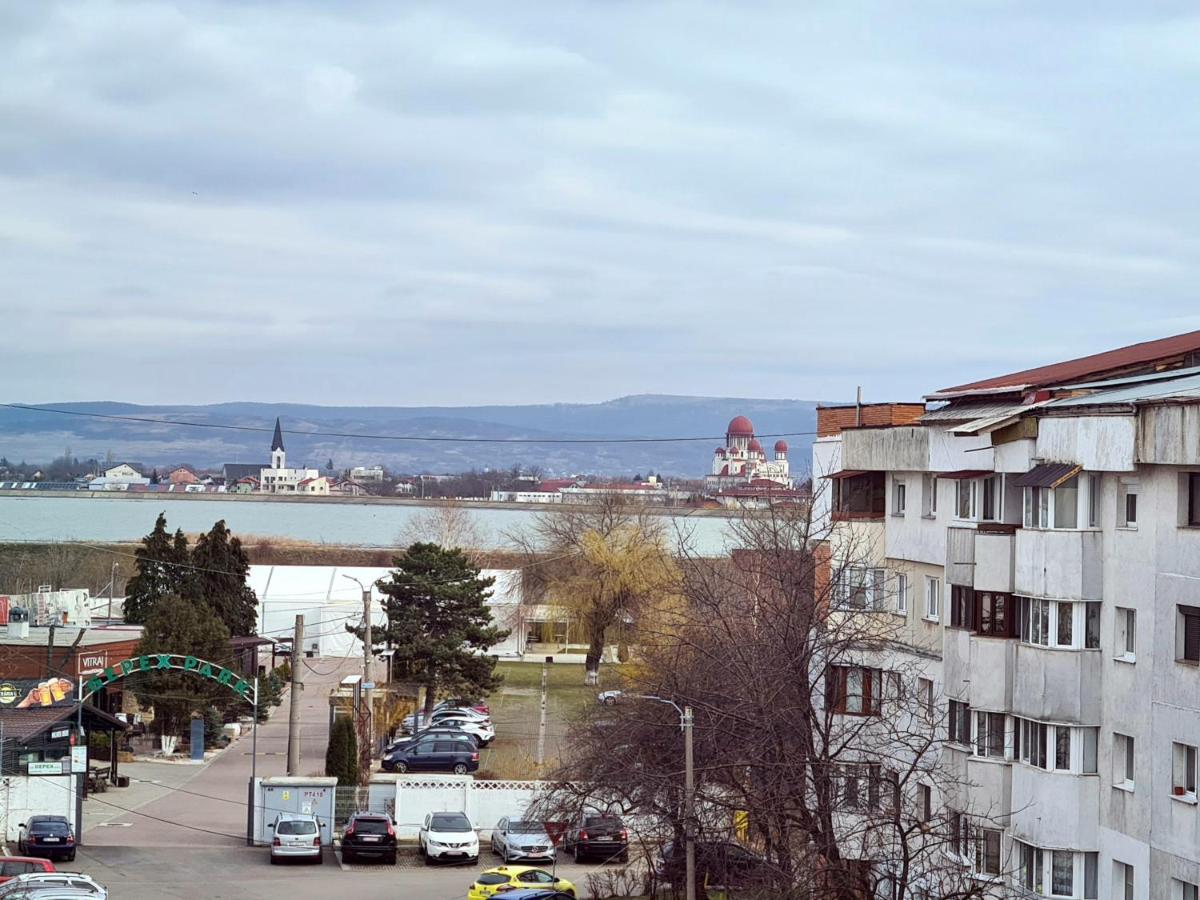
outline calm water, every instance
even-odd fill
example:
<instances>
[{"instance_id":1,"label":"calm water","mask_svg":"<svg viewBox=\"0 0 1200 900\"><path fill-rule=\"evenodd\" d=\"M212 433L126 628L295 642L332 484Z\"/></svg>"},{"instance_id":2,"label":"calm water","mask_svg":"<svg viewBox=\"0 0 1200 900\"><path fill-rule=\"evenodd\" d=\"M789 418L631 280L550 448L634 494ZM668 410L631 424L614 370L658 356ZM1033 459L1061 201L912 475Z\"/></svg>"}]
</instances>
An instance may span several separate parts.
<instances>
[{"instance_id":1,"label":"calm water","mask_svg":"<svg viewBox=\"0 0 1200 900\"><path fill-rule=\"evenodd\" d=\"M99 498L92 497L0 496L0 541L134 541L151 531L158 512L165 511L169 527L192 532L207 531L216 520L223 518L235 534L360 546L393 546L404 542L406 527L424 508L398 505L215 500L197 500L163 497L148 499ZM726 540L731 524L722 517L673 516L662 520L677 543L686 543L694 553L717 556L727 551ZM520 509L471 509L467 509L489 549L510 546L506 536L527 527L536 512Z\"/></svg>"}]
</instances>

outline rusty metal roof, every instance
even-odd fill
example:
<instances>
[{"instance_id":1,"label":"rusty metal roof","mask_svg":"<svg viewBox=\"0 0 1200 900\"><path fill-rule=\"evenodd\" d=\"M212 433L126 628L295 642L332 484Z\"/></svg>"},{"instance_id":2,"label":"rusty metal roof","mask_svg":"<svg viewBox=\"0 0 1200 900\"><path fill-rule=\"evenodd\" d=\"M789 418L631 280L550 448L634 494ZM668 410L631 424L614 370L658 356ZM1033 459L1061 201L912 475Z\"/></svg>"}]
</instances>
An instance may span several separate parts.
<instances>
[{"instance_id":1,"label":"rusty metal roof","mask_svg":"<svg viewBox=\"0 0 1200 900\"><path fill-rule=\"evenodd\" d=\"M1200 351L1200 330L1131 345L1087 356L942 389L933 394L927 395L927 399L943 399L974 394L1013 392L1059 385L1101 375L1110 372L1114 374L1159 360Z\"/></svg>"},{"instance_id":2,"label":"rusty metal roof","mask_svg":"<svg viewBox=\"0 0 1200 900\"><path fill-rule=\"evenodd\" d=\"M1020 487L1032 487L1051 488L1056 487L1077 474L1083 467L1074 463L1044 463L1036 466L1031 470L1015 478L1013 484Z\"/></svg>"}]
</instances>

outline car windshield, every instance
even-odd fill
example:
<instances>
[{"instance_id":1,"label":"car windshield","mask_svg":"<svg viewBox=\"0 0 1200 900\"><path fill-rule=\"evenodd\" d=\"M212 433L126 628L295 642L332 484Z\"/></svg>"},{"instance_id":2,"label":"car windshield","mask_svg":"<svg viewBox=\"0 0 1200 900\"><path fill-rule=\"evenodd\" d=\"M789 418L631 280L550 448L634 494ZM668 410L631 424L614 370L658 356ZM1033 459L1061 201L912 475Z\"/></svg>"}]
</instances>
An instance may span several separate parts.
<instances>
[{"instance_id":1,"label":"car windshield","mask_svg":"<svg viewBox=\"0 0 1200 900\"><path fill-rule=\"evenodd\" d=\"M486 872L477 877L476 883L483 885L495 885L508 883L510 879L510 875L492 872Z\"/></svg>"},{"instance_id":2,"label":"car windshield","mask_svg":"<svg viewBox=\"0 0 1200 900\"><path fill-rule=\"evenodd\" d=\"M508 826L508 831L521 834L541 834L545 833L545 829L541 822L529 820L516 820L510 822Z\"/></svg>"},{"instance_id":3,"label":"car windshield","mask_svg":"<svg viewBox=\"0 0 1200 900\"><path fill-rule=\"evenodd\" d=\"M432 816L431 820L430 829L443 832L468 832L473 830L470 821L464 814L440 814Z\"/></svg>"},{"instance_id":4,"label":"car windshield","mask_svg":"<svg viewBox=\"0 0 1200 900\"><path fill-rule=\"evenodd\" d=\"M276 830L277 834L288 835L298 835L315 834L318 830L317 826L314 822L301 820L286 820L280 822Z\"/></svg>"},{"instance_id":5,"label":"car windshield","mask_svg":"<svg viewBox=\"0 0 1200 900\"><path fill-rule=\"evenodd\" d=\"M590 816L585 818L584 822L585 828L596 829L609 829L620 830L623 824L619 818L611 816Z\"/></svg>"},{"instance_id":6,"label":"car windshield","mask_svg":"<svg viewBox=\"0 0 1200 900\"><path fill-rule=\"evenodd\" d=\"M42 821L32 823L30 830L36 833L43 834L64 836L69 834L70 830L69 826L66 822L54 821Z\"/></svg>"},{"instance_id":7,"label":"car windshield","mask_svg":"<svg viewBox=\"0 0 1200 900\"><path fill-rule=\"evenodd\" d=\"M388 820L381 818L359 818L354 821L354 827L356 832L367 834L386 834L390 823Z\"/></svg>"}]
</instances>

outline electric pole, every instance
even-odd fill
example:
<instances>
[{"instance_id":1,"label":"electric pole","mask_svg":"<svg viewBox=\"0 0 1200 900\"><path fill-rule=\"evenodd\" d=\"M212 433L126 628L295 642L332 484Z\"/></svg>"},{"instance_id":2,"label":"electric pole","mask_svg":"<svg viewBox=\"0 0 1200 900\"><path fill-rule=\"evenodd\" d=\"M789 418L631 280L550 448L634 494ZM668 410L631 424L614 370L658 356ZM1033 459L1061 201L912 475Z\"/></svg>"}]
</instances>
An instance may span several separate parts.
<instances>
[{"instance_id":1,"label":"electric pole","mask_svg":"<svg viewBox=\"0 0 1200 900\"><path fill-rule=\"evenodd\" d=\"M693 713L690 706L685 706L681 718L681 725L684 737L685 771L685 799L686 877L686 900L696 900L695 884L695 864L694 777L693 738Z\"/></svg>"},{"instance_id":2,"label":"electric pole","mask_svg":"<svg viewBox=\"0 0 1200 900\"><path fill-rule=\"evenodd\" d=\"M545 657L542 665L541 682L540 717L536 758L536 762L539 772L544 762L546 731L547 723L547 694L549 657Z\"/></svg>"},{"instance_id":3,"label":"electric pole","mask_svg":"<svg viewBox=\"0 0 1200 900\"><path fill-rule=\"evenodd\" d=\"M289 709L287 757L287 775L292 776L298 775L300 766L300 696L302 685L300 676L301 658L300 651L304 635L304 615L296 615L291 655L291 695ZM255 730L259 723L255 722Z\"/></svg>"},{"instance_id":4,"label":"electric pole","mask_svg":"<svg viewBox=\"0 0 1200 900\"><path fill-rule=\"evenodd\" d=\"M374 685L371 672L371 660L373 653L372 631L371 588L363 586L362 591L362 597L364 609L363 675L365 693L366 717L364 729L366 744L368 751L368 759L373 758L374 748L372 740L373 722L373 689Z\"/></svg>"}]
</instances>

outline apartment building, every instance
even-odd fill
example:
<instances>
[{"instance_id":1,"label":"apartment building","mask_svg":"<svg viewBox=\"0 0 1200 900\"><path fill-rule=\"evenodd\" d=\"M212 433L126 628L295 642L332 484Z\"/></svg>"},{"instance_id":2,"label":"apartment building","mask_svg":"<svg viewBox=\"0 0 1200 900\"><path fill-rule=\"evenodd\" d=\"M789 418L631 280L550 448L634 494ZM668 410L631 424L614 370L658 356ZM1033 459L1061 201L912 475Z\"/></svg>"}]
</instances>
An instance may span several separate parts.
<instances>
[{"instance_id":1,"label":"apartment building","mask_svg":"<svg viewBox=\"0 0 1200 900\"><path fill-rule=\"evenodd\" d=\"M963 861L1002 892L1088 900L1197 900L1200 883L1200 807L1197 803L1197 752L1200 747L1200 331L933 392L922 403L819 408L818 438L813 447L814 514L829 526L830 555L846 566L839 601L901 621L908 653L921 660L945 718L937 801L957 834Z\"/></svg>"}]
</instances>

